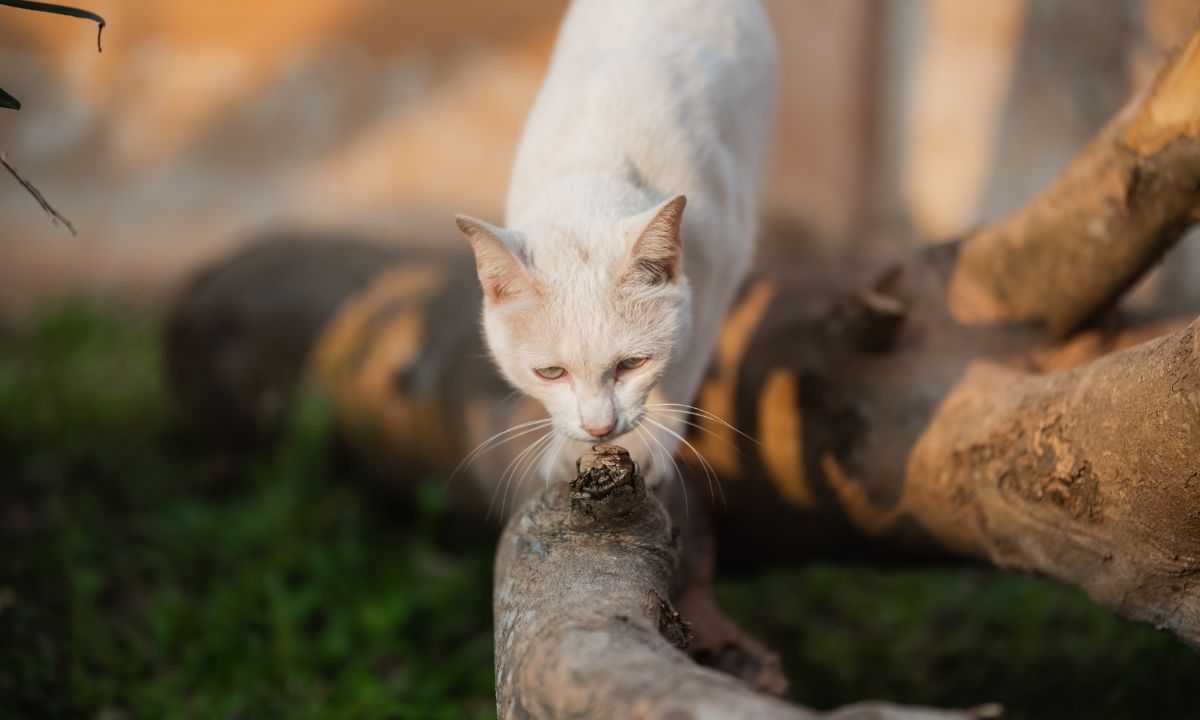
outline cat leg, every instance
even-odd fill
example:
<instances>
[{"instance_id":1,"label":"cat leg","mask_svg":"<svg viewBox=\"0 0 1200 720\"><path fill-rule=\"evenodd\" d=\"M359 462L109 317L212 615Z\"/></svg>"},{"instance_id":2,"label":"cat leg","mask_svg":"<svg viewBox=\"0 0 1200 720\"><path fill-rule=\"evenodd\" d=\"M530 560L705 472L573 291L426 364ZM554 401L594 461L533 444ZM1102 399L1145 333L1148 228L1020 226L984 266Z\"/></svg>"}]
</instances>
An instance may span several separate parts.
<instances>
[{"instance_id":1,"label":"cat leg","mask_svg":"<svg viewBox=\"0 0 1200 720\"><path fill-rule=\"evenodd\" d=\"M677 476L664 483L656 493L663 502L680 532L681 560L674 596L675 607L692 625L693 636L686 651L698 663L732 675L746 682L758 691L779 697L787 697L788 683L779 656L762 642L742 629L721 610L714 592L716 545L706 507L689 506L684 497L686 478Z\"/></svg>"}]
</instances>

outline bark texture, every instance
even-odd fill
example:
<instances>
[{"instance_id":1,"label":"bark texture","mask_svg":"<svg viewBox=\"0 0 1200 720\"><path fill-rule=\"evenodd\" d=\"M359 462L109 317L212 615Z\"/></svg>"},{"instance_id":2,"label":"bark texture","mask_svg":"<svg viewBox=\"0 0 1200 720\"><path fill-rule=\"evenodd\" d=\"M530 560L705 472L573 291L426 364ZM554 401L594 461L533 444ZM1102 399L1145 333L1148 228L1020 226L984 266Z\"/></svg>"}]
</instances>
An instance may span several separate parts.
<instances>
[{"instance_id":1,"label":"bark texture","mask_svg":"<svg viewBox=\"0 0 1200 720\"><path fill-rule=\"evenodd\" d=\"M934 558L950 554L1050 577L1079 586L1109 610L1171 630L1192 645L1200 644L1200 355L1195 322L1158 339L1113 352L1141 334L1097 331L1053 352L1034 335L1017 329L963 327L953 323L935 301L942 287L937 271L906 268L907 281L899 288L909 321L886 352L865 351L845 305L858 306L854 297L815 306L806 320L802 301L776 287L745 347L738 371L726 383L718 371L705 387L701 403L760 441L756 445L705 418L692 441L725 478L728 504L713 515L728 556L776 562L819 556ZM798 334L806 341L786 349L786 338ZM752 303L753 290L738 310Z\"/></svg>"},{"instance_id":2,"label":"bark texture","mask_svg":"<svg viewBox=\"0 0 1200 720\"><path fill-rule=\"evenodd\" d=\"M995 712L991 707L972 713L897 707L881 703L857 704L824 716L759 693L732 676L695 664L684 651L694 636L691 625L669 602L680 562L679 535L663 505L651 495L627 452L614 446L599 446L579 460L579 475L570 483L555 483L509 518L497 551L494 603L498 717L503 718L593 718L652 719L753 718L765 720L802 720L818 717L852 719L920 719L980 717Z\"/></svg>"},{"instance_id":3,"label":"bark texture","mask_svg":"<svg viewBox=\"0 0 1200 720\"><path fill-rule=\"evenodd\" d=\"M1200 643L1200 321L1177 333L1060 373L1028 378L993 363L974 364L944 401L909 457L904 507L949 545L971 549L1000 566L1047 575L1082 587L1101 604L1118 613L1170 630L1195 647Z\"/></svg>"},{"instance_id":4,"label":"bark texture","mask_svg":"<svg viewBox=\"0 0 1200 720\"><path fill-rule=\"evenodd\" d=\"M1108 305L1151 266L1179 237L1181 228L1194 221L1200 177L1200 33L1193 31L1182 50L1166 65L1147 94L1137 99L1076 157L1055 185L1013 216L971 234L963 243L961 261L949 290L949 303L957 318L965 322L1033 321L1043 323L1054 335L1065 335Z\"/></svg>"}]
</instances>

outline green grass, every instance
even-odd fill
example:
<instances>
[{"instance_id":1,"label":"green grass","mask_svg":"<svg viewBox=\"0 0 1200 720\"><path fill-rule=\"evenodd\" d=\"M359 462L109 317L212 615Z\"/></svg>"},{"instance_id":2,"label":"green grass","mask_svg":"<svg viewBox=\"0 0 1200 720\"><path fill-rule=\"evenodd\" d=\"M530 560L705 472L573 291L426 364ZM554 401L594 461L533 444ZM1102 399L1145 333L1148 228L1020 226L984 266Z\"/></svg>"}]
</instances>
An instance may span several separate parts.
<instances>
[{"instance_id":1,"label":"green grass","mask_svg":"<svg viewBox=\"0 0 1200 720\"><path fill-rule=\"evenodd\" d=\"M387 496L337 450L327 408L316 398L304 398L292 412L283 441L273 450L237 456L214 449L186 428L169 401L161 380L155 326L82 303L61 305L25 329L0 335L0 717L164 718L472 718L493 716L490 619L490 546L472 545L452 551L438 542L448 526L443 496L427 487L410 499ZM938 704L1006 703L1014 717L1197 717L1200 658L1166 635L1112 618L1074 591L1044 582L977 571L884 572L817 566L723 583L722 600L750 627L783 652L797 698L823 708L866 697Z\"/></svg>"},{"instance_id":2,"label":"green grass","mask_svg":"<svg viewBox=\"0 0 1200 720\"><path fill-rule=\"evenodd\" d=\"M472 718L493 716L490 621L490 549L451 556L435 547L434 536L442 509L438 493L423 492L417 515L379 500L333 450L327 410L315 399L300 403L278 450L241 459L213 453L182 430L161 384L155 333L151 324L123 322L93 308L73 304L49 313L30 333L4 339L0 360L0 516L4 550L0 568L0 717L125 717Z\"/></svg>"},{"instance_id":3,"label":"green grass","mask_svg":"<svg viewBox=\"0 0 1200 720\"><path fill-rule=\"evenodd\" d=\"M968 707L991 701L1004 704L1007 718L1200 718L1200 656L1165 633L1114 618L1077 590L1046 581L983 570L892 571L816 566L801 572L775 572L719 587L722 604L748 628L781 652L794 696L824 709L865 697L944 707Z\"/></svg>"}]
</instances>

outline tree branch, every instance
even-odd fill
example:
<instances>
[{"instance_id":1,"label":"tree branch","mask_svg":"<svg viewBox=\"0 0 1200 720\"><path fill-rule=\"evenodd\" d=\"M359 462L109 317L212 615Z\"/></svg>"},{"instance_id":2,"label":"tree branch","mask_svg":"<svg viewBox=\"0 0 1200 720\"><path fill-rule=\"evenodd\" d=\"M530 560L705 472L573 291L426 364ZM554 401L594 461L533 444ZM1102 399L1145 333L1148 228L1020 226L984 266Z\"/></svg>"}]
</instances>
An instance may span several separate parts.
<instances>
[{"instance_id":1,"label":"tree branch","mask_svg":"<svg viewBox=\"0 0 1200 720\"><path fill-rule=\"evenodd\" d=\"M774 563L796 563L812 557L918 558L957 555L1054 578L1081 587L1108 610L1170 630L1190 644L1200 646L1200 431L1200 349L1196 322L1163 337L1116 352L1104 353L1145 337L1138 331L1095 338L1055 358L1033 333L1009 329L961 327L938 302L943 288L937 268L910 263L903 294L912 316L895 348L884 354L862 352L836 321L842 315L790 288L777 289L756 320L732 387L712 378L701 393L705 407L731 407L725 419L762 441L759 448L742 441L718 423L703 419L693 441L737 488L726 511L715 514L722 543L733 555ZM714 434L739 445L740 453L722 453ZM1057 366L1071 368L1042 375L1040 366Z\"/></svg>"},{"instance_id":2,"label":"tree branch","mask_svg":"<svg viewBox=\"0 0 1200 720\"><path fill-rule=\"evenodd\" d=\"M1109 305L1178 241L1194 219L1200 187L1200 72L1200 29L1195 29L1182 50L1162 69L1153 87L1116 117L1100 135L1078 154L1053 187L1012 216L971 234L964 242L949 290L948 305L959 320L967 323L1040 322L1055 336L1065 335Z\"/></svg>"},{"instance_id":3,"label":"tree branch","mask_svg":"<svg viewBox=\"0 0 1200 720\"><path fill-rule=\"evenodd\" d=\"M501 538L496 560L494 606L498 716L503 720L531 718L746 718L806 720L818 714L757 693L733 677L695 664L682 652L692 637L691 625L671 606L670 597L679 563L678 536L664 507L651 495L627 452L614 446L597 446L594 452L579 459L579 476L569 484L557 482L511 517ZM863 703L831 714L844 720L966 718L980 714L904 708L878 703Z\"/></svg>"},{"instance_id":4,"label":"tree branch","mask_svg":"<svg viewBox=\"0 0 1200 720\"><path fill-rule=\"evenodd\" d=\"M48 202L39 190L29 180L22 176L15 166L11 164L5 153L0 153L0 163L26 190L38 203L50 218L52 223L58 224L60 222L65 225L72 235L78 235L72 223L52 206Z\"/></svg>"},{"instance_id":5,"label":"tree branch","mask_svg":"<svg viewBox=\"0 0 1200 720\"><path fill-rule=\"evenodd\" d=\"M1185 611L1194 596L1200 538L1192 508L1200 507L1198 393L1194 374L1198 359L1181 351L1196 329L1169 323L1127 332L1097 329L1064 345L1046 345L1032 329L960 326L944 306L946 277L940 249L915 256L879 283L840 279L828 267L812 278L764 279L748 287L720 338L721 351L696 403L759 441L751 442L719 422L698 416L690 440L716 468L727 487L728 504L712 515L722 552L737 566L805 563L814 558L888 560L970 558L1033 571L1085 587L1113 611L1163 624L1194 643L1200 624ZM478 343L476 287L468 258L441 264L333 244L260 247L208 274L177 304L166 355L173 386L192 405L204 398L202 417L220 431L245 428L269 399L277 409L288 391L279 381L307 375L334 398L345 432L362 457L387 468L421 466L445 476L479 441L540 413L534 402L512 401ZM506 465L525 445L503 444L449 487L465 517L483 517L497 481L485 468ZM886 343L863 342L863 286L885 295ZM704 532L687 538L691 554L683 581L696 588L711 571ZM771 687L771 656L740 640L735 643L758 667L747 679ZM1087 553L1063 549L1080 538L1110 547L1113 559L1090 565ZM674 517L704 516L707 493L692 488L689 516L672 500ZM704 622L696 642L721 647L721 622ZM701 616L708 601L692 602L682 586L678 602ZM704 478L692 456L684 454L680 465ZM1113 352L1173 329L1168 338ZM894 327L896 308L904 308L904 324ZM990 452L987 465L968 460Z\"/></svg>"},{"instance_id":6,"label":"tree branch","mask_svg":"<svg viewBox=\"0 0 1200 720\"><path fill-rule=\"evenodd\" d=\"M1064 372L1031 377L994 363L975 363L945 400L908 457L907 491L897 511L919 522L942 543L986 558L998 566L1041 574L1081 587L1099 603L1117 613L1169 630L1200 649L1200 435L1200 320L1184 330Z\"/></svg>"},{"instance_id":7,"label":"tree branch","mask_svg":"<svg viewBox=\"0 0 1200 720\"><path fill-rule=\"evenodd\" d=\"M101 35L106 23L102 17L92 12L68 6L27 0L0 0L0 5L37 12L56 14L90 20L97 23L97 51L102 52ZM21 175L4 154L0 152L0 163L35 199L56 225L59 221L68 228L72 235L77 235L75 228L69 220L50 205L38 189L28 180ZM21 103L14 97L0 88L0 107L16 110L21 109Z\"/></svg>"}]
</instances>

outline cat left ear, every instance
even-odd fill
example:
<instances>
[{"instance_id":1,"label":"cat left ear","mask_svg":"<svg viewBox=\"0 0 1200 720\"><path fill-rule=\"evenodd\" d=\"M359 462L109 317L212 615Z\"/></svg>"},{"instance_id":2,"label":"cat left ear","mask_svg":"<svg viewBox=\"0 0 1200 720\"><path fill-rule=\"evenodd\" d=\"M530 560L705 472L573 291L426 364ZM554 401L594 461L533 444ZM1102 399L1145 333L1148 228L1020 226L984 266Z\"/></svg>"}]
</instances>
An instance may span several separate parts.
<instances>
[{"instance_id":1,"label":"cat left ear","mask_svg":"<svg viewBox=\"0 0 1200 720\"><path fill-rule=\"evenodd\" d=\"M680 232L686 196L676 195L644 214L635 218L635 227L641 223L640 231L632 247L629 258L621 276L621 282L654 285L675 281L682 274L682 244Z\"/></svg>"},{"instance_id":2,"label":"cat left ear","mask_svg":"<svg viewBox=\"0 0 1200 720\"><path fill-rule=\"evenodd\" d=\"M519 255L519 249L510 232L465 215L456 215L456 224L471 243L475 256L478 276L486 297L490 302L501 302L515 297L532 287L532 278Z\"/></svg>"}]
</instances>

